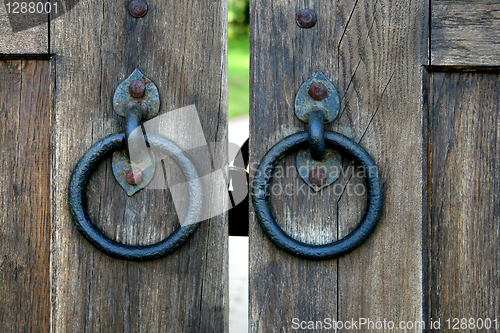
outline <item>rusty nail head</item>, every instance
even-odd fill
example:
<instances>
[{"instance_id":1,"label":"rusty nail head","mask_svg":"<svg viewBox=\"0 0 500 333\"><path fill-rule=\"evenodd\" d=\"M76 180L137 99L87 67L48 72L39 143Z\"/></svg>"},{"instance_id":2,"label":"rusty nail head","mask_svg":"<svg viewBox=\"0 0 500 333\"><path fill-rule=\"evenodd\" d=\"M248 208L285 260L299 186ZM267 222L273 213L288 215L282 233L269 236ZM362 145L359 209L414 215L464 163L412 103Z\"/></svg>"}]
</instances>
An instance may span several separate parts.
<instances>
[{"instance_id":1,"label":"rusty nail head","mask_svg":"<svg viewBox=\"0 0 500 333\"><path fill-rule=\"evenodd\" d=\"M129 91L131 96L137 98L143 97L145 90L145 84L141 80L135 79L131 81L129 85Z\"/></svg>"},{"instance_id":2,"label":"rusty nail head","mask_svg":"<svg viewBox=\"0 0 500 333\"><path fill-rule=\"evenodd\" d=\"M308 93L314 100L320 101L326 98L328 93L328 91L326 87L321 83L317 82L311 84L309 88Z\"/></svg>"},{"instance_id":3,"label":"rusty nail head","mask_svg":"<svg viewBox=\"0 0 500 333\"><path fill-rule=\"evenodd\" d=\"M316 13L312 10L308 9L302 9L297 15L297 16L296 20L299 27L307 29L315 26L317 21L317 17Z\"/></svg>"},{"instance_id":4,"label":"rusty nail head","mask_svg":"<svg viewBox=\"0 0 500 333\"><path fill-rule=\"evenodd\" d=\"M134 168L133 168L129 170L126 175L126 182L131 185L137 185L141 183L143 179L143 173L140 169Z\"/></svg>"},{"instance_id":5,"label":"rusty nail head","mask_svg":"<svg viewBox=\"0 0 500 333\"><path fill-rule=\"evenodd\" d=\"M316 168L312 170L309 175L309 181L313 184L319 186L321 186L325 184L327 179L325 170L322 168Z\"/></svg>"},{"instance_id":6,"label":"rusty nail head","mask_svg":"<svg viewBox=\"0 0 500 333\"><path fill-rule=\"evenodd\" d=\"M129 13L134 17L136 18L140 18L142 17L147 13L148 7L147 3L143 0L131 0L128 6Z\"/></svg>"}]
</instances>

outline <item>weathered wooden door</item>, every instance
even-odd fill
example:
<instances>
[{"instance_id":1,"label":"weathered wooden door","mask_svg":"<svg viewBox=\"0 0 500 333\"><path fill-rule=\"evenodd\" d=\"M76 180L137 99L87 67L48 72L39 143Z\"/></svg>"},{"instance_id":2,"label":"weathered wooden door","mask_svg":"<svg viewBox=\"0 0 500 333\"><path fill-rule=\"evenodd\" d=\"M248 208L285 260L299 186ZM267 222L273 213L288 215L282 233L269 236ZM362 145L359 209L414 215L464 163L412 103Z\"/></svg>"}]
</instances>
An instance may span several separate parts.
<instances>
[{"instance_id":1,"label":"weathered wooden door","mask_svg":"<svg viewBox=\"0 0 500 333\"><path fill-rule=\"evenodd\" d=\"M335 83L340 95L340 118L326 127L352 138L373 157L382 176L385 198L381 220L371 237L353 252L336 259L317 261L294 258L268 240L250 212L250 332L334 331L335 324L342 331L500 331L499 209L500 167L498 115L500 111L500 5L495 1L326 0L310 1L251 0L250 168L252 172L266 151L284 137L307 128L294 114L294 99L299 87L319 69ZM160 90L161 113L195 104L207 142L224 143L211 148L214 170L226 164L226 5L224 1L148 1L148 13L138 20L127 12L129 0L113 1L91 0L58 2L60 12L35 16L9 13L14 4L0 6L0 86L1 124L0 331L7 332L228 332L227 261L227 214L207 219L184 246L166 258L144 263L116 260L97 251L75 229L68 210L67 191L70 173L81 155L97 140L123 129L124 121L114 113L112 104L114 88L138 67ZM174 230L177 223L168 189L145 190L129 199L113 178L110 157L93 173L88 190L88 209L95 224L114 239L135 245L159 241ZM364 212L366 197L350 191L313 191L306 186L305 190L275 192L270 200L272 212L283 229L298 240L318 245L340 239L353 230ZM272 179L275 188L297 189L304 185L294 168L295 156L290 154L280 164L286 172ZM306 7L317 13L317 24L308 30L296 26L296 14ZM345 173L338 181L345 188L365 182L345 161Z\"/></svg>"},{"instance_id":2,"label":"weathered wooden door","mask_svg":"<svg viewBox=\"0 0 500 333\"><path fill-rule=\"evenodd\" d=\"M415 1L406 0L290 1L256 0L251 4L251 119L250 162L257 163L270 148L286 136L308 128L294 114L294 100L299 87L319 69L335 83L340 95L340 117L326 128L342 133L356 141L373 157L381 172L385 194L385 201L381 220L371 237L351 253L334 260L312 261L295 258L275 246L264 234L253 216L250 225L250 332L313 332L334 331L336 321L341 331L448 331L454 330L476 332L485 330L500 331L499 292L499 179L500 156L498 152L500 67L500 5L498 1L478 0L450 1L445 0ZM316 193L306 186L306 191L298 190L305 185L294 169L296 155L290 154L278 165L288 172L274 176L271 186L288 190L272 192L270 199L273 213L281 227L296 239L313 244L332 242L350 233L361 217L366 204L366 196L347 191ZM306 8L316 11L317 23L313 28L303 29L295 23L297 12ZM356 173L348 172L338 181L346 187L364 182Z\"/></svg>"},{"instance_id":3,"label":"weathered wooden door","mask_svg":"<svg viewBox=\"0 0 500 333\"><path fill-rule=\"evenodd\" d=\"M161 114L190 105L196 106L205 139L210 145L214 170L223 168L227 160L226 41L226 1L169 1L147 0L148 10L143 18L135 18L128 11L129 0L111 1L51 1L52 13L41 15L43 24L30 26L35 15L8 13L7 2L1 5L0 70L1 140L1 157L0 296L0 332L226 332L228 325L227 249L227 221L225 213L202 222L193 237L174 253L162 259L141 263L114 259L98 251L78 233L71 219L67 200L70 175L78 160L91 145L111 133L123 131L125 121L113 111L113 93L118 85L137 68L158 87L161 101ZM146 189L129 198L114 179L109 156L93 174L87 190L89 214L96 225L112 238L128 244L150 244L165 238L177 227L178 221L168 189Z\"/></svg>"}]
</instances>

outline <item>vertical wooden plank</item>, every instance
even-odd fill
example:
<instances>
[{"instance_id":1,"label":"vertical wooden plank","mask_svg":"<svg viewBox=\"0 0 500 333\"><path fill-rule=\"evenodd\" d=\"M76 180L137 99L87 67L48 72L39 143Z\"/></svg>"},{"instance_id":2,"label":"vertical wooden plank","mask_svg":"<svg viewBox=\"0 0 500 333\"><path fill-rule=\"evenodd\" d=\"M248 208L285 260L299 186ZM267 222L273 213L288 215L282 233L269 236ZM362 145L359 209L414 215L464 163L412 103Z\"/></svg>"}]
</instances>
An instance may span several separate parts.
<instances>
[{"instance_id":1,"label":"vertical wooden plank","mask_svg":"<svg viewBox=\"0 0 500 333\"><path fill-rule=\"evenodd\" d=\"M52 22L52 50L57 56L57 79L56 106L55 196L56 214L52 265L54 269L54 300L53 331L154 332L180 332L227 331L228 324L227 267L227 223L225 214L203 221L193 238L171 256L151 262L138 263L115 260L97 251L83 239L72 224L67 205L67 185L71 171L82 154L96 141L111 133L123 130L124 120L116 115L111 107L115 87L137 67L159 88L162 113L194 104L198 112L206 141L220 145L211 145L213 168L218 170L227 163L226 38L226 2L148 0L148 13L141 19L132 18L127 10L128 0L112 1L92 0L81 4L65 15ZM177 227L178 223L169 190L145 189L129 199L114 179L108 157L92 176L88 190L90 216L100 228L113 238L132 244L146 244L162 240ZM162 177L162 168L157 168L157 176Z\"/></svg>"},{"instance_id":2,"label":"vertical wooden plank","mask_svg":"<svg viewBox=\"0 0 500 333\"><path fill-rule=\"evenodd\" d=\"M452 318L459 318L457 327L464 332L478 332L478 327L470 326L470 317L477 323L477 318L494 320L499 318L500 314L498 282L500 278L498 229L500 177L498 171L500 164L500 153L498 147L500 128L498 121L500 109L500 78L498 74L475 73L431 73L430 122L430 188L429 241L428 245L429 257L429 317L441 319L442 329L449 329L446 318L451 318L451 328L457 321ZM492 323L491 331L496 331L500 328L497 321ZM462 328L462 318L467 318L466 326Z\"/></svg>"},{"instance_id":3,"label":"vertical wooden plank","mask_svg":"<svg viewBox=\"0 0 500 333\"><path fill-rule=\"evenodd\" d=\"M0 153L2 157L0 164L0 177L2 184L0 189L0 332L48 332L50 328L50 270L51 202L51 124L52 96L51 63L47 61L0 61L0 113Z\"/></svg>"},{"instance_id":4,"label":"vertical wooden plank","mask_svg":"<svg viewBox=\"0 0 500 333\"><path fill-rule=\"evenodd\" d=\"M337 29L338 24L335 12L336 2L326 1L314 2L289 0L283 1L251 0L250 107L250 162L251 172L255 171L264 153L285 136L303 130L306 126L294 116L294 105L295 95L300 85L319 69L337 82ZM305 320L335 316L337 311L336 290L337 286L336 261L318 262L295 258L280 250L266 238L255 219L251 208L250 232L249 327L250 332L291 332L294 318ZM295 168L295 154L284 158L277 167L270 187L273 194L271 200L272 211L280 226L288 233L300 240L316 244L335 240L337 236L336 220L337 209L333 191L326 195L318 195L301 180ZM308 30L298 28L295 15L303 8L312 8L318 13L318 25Z\"/></svg>"},{"instance_id":5,"label":"vertical wooden plank","mask_svg":"<svg viewBox=\"0 0 500 333\"><path fill-rule=\"evenodd\" d=\"M351 129L353 138L371 155L377 164L384 184L385 200L382 218L373 235L357 250L339 259L339 322L361 317L375 322L384 320L393 322L383 327L382 331L389 331L392 324L402 331L418 332L424 329L422 274L422 234L425 198L423 197L425 160L423 133L424 135L423 64L428 64L428 4L424 1L358 1L350 14L350 20L342 40L339 53L341 77L345 80L341 87L347 91L343 98L344 112L338 124ZM359 221L364 198L348 191L339 203L339 238L347 235L354 226L351 221ZM355 186L360 180L354 176L350 185ZM359 330L374 329L367 324ZM401 322L405 323L404 327L398 327Z\"/></svg>"},{"instance_id":6,"label":"vertical wooden plank","mask_svg":"<svg viewBox=\"0 0 500 333\"><path fill-rule=\"evenodd\" d=\"M418 322L423 321L422 294L422 267L423 173L424 157L423 130L422 65L427 64L428 4L424 2L398 1L274 1L258 0L252 2L251 53L251 161L255 167L266 151L285 136L307 128L293 114L293 103L298 86L320 69L335 82L341 97L341 111L339 119L327 127L353 138L374 158L382 174L386 196L383 216L375 232L368 241L352 253L337 260L314 262L294 258L280 250L265 237L255 219L250 228L250 320L252 332L270 331L283 332L293 329L295 317L301 321L348 320L355 318L381 319ZM315 196L302 195L296 191L291 195L273 195L271 201L273 213L284 230L296 238L311 243L323 243L345 236L359 221L365 205L365 197L345 191L337 197L328 190ZM318 15L318 23L313 29L302 30L295 23L295 13L304 8L314 9ZM274 184L294 184L296 190L302 183L293 171L283 176L275 175ZM364 182L346 165L346 178L337 182L351 187ZM294 156L288 156L281 165L293 169L295 163Z\"/></svg>"}]
</instances>

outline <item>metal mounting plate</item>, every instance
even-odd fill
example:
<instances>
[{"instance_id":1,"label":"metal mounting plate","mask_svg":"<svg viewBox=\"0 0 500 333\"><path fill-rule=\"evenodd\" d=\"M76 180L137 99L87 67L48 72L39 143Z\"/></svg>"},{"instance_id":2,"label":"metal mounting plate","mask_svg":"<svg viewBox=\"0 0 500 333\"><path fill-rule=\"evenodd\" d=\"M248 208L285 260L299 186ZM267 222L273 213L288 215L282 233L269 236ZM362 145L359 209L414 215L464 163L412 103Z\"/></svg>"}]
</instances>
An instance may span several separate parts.
<instances>
[{"instance_id":1,"label":"metal mounting plate","mask_svg":"<svg viewBox=\"0 0 500 333\"><path fill-rule=\"evenodd\" d=\"M309 115L312 111L317 110L324 111L325 117L325 124L336 119L339 113L340 104L339 101L339 95L337 90L332 81L328 78L319 70L315 75L305 82L299 89L296 95L295 104L295 114L300 120L307 123L309 119ZM309 88L312 83L321 83L328 89L327 97L320 101L315 100L308 94Z\"/></svg>"},{"instance_id":2,"label":"metal mounting plate","mask_svg":"<svg viewBox=\"0 0 500 333\"><path fill-rule=\"evenodd\" d=\"M297 153L296 166L299 173L304 182L317 192L335 182L340 176L342 169L342 156L338 151L331 149L327 149L325 159L321 161L317 161L312 158L308 149L304 149ZM324 185L317 185L310 182L309 177L311 171L318 168L323 169L326 174L326 179Z\"/></svg>"},{"instance_id":3,"label":"metal mounting plate","mask_svg":"<svg viewBox=\"0 0 500 333\"><path fill-rule=\"evenodd\" d=\"M118 182L126 192L128 196L131 196L145 187L150 183L154 176L155 172L155 157L153 153L149 153L149 158L142 162L137 165L131 165L130 157L126 149L116 150L113 154L112 163L113 174ZM143 181L136 185L131 185L126 181L126 177L127 173L133 166L139 169L143 172Z\"/></svg>"},{"instance_id":4,"label":"metal mounting plate","mask_svg":"<svg viewBox=\"0 0 500 333\"><path fill-rule=\"evenodd\" d=\"M136 68L133 73L126 79L119 84L115 91L113 101L113 106L116 113L122 117L126 117L126 106L130 101L135 100L139 102L143 102L147 105L148 109L146 116L146 119L150 119L154 117L158 114L160 106L160 100L158 90L154 83L146 77ZM130 82L135 79L144 82L145 86L144 96L139 98L135 98L130 95L129 88Z\"/></svg>"}]
</instances>

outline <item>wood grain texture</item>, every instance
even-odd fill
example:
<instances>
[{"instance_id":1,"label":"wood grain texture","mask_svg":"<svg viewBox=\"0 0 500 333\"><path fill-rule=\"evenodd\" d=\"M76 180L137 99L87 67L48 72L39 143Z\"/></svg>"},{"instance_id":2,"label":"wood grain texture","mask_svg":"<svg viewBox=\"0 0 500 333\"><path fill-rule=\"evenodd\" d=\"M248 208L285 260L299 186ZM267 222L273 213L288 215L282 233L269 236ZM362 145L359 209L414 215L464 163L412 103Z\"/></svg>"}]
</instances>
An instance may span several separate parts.
<instances>
[{"instance_id":1,"label":"wood grain texture","mask_svg":"<svg viewBox=\"0 0 500 333\"><path fill-rule=\"evenodd\" d=\"M318 18L319 24L313 29L305 30L298 28L295 22L296 13L305 7L299 1L261 1L251 1L250 119L250 164L252 173L265 152L284 137L304 129L304 125L296 118L293 111L295 94L301 84L318 70L322 70L327 76L335 75L337 66L337 44L334 7L327 1L318 2L314 8L320 14ZM251 207L250 227L249 326L250 332L291 332L293 318L312 319L335 316L337 311L336 290L337 282L336 261L318 262L297 259L276 248L265 236L256 221ZM301 240L316 243L327 242L336 239L337 232L336 223L337 209L335 201L329 199L334 195L316 195L298 176L295 167L295 153L285 158L278 166L271 184L272 197L271 210L282 228L288 233ZM315 57L310 56L314 51Z\"/></svg>"},{"instance_id":2,"label":"wood grain texture","mask_svg":"<svg viewBox=\"0 0 500 333\"><path fill-rule=\"evenodd\" d=\"M432 65L457 65L496 66L500 65L500 3L495 0L463 0L459 1L445 0L432 0L431 48L432 60Z\"/></svg>"},{"instance_id":3,"label":"wood grain texture","mask_svg":"<svg viewBox=\"0 0 500 333\"><path fill-rule=\"evenodd\" d=\"M429 274L429 318L498 318L500 314L498 283L500 279L500 247L498 241L499 230L498 226L500 178L498 171L500 164L500 154L498 144L500 137L500 127L498 120L500 109L500 78L498 74L470 73L466 74L432 73L431 80L429 136L430 168L430 207L428 228ZM477 329L460 329L465 332L477 332Z\"/></svg>"},{"instance_id":4,"label":"wood grain texture","mask_svg":"<svg viewBox=\"0 0 500 333\"><path fill-rule=\"evenodd\" d=\"M422 293L422 263L423 191L424 183L423 168L426 164L422 139L424 122L422 89L423 75L422 64L427 64L428 8L426 2L400 1L363 2L359 1L351 12L347 5L340 16L350 19L340 44L339 61L340 85L345 92L342 99L343 113L336 126L351 128L351 137L361 145L373 158L379 167L384 186L385 198L382 218L373 235L358 250L339 259L338 319L344 321L354 318L387 319L398 323L402 321L418 322L423 320ZM345 236L353 226L351 221L359 221L362 202L352 193L339 202L339 237ZM353 186L359 181L359 177L352 177Z\"/></svg>"},{"instance_id":5,"label":"wood grain texture","mask_svg":"<svg viewBox=\"0 0 500 333\"><path fill-rule=\"evenodd\" d=\"M47 61L0 61L0 114L0 153L2 157L0 163L0 177L2 184L0 189L0 332L48 332L50 328L50 265L51 207L51 124L52 96L51 63Z\"/></svg>"},{"instance_id":6,"label":"wood grain texture","mask_svg":"<svg viewBox=\"0 0 500 333\"><path fill-rule=\"evenodd\" d=\"M55 118L55 220L52 252L54 307L52 332L226 332L228 327L227 246L227 223L225 214L204 221L194 236L174 254L162 259L145 263L127 262L113 259L97 251L78 233L70 218L67 202L67 186L71 171L82 154L96 141L113 132L123 131L124 121L112 109L113 94L117 85L137 68L155 83L160 93L162 114L178 108L194 104L198 112L206 141L220 144L210 147L215 171L227 163L227 130L226 1L149 1L149 12L141 19L132 18L127 11L128 0L112 1L92 0L80 4L64 16L52 21L51 47L57 58L57 84ZM91 218L102 230L113 238L129 244L145 244L159 241L172 232L178 223L169 190L145 189L129 199L115 181L111 169L111 159L107 158L92 175L88 189L88 204ZM161 178L163 171L161 165L157 169L157 176Z\"/></svg>"},{"instance_id":7,"label":"wood grain texture","mask_svg":"<svg viewBox=\"0 0 500 333\"><path fill-rule=\"evenodd\" d=\"M251 162L255 168L265 152L285 136L307 128L294 115L292 106L299 86L319 69L334 81L341 98L341 111L339 119L327 127L353 138L374 158L382 174L386 196L383 216L375 232L368 241L352 253L336 260L314 262L295 258L280 250L266 238L252 214L250 230L250 331L255 332L287 332L292 330L292 319L309 320L364 318L419 321L423 319L422 296L422 257L421 253L423 209L423 132L422 65L427 63L428 6L423 2L405 1L276 1L258 0L251 4L251 97L250 112ZM303 183L294 172L295 156L291 155L280 164L288 173L274 176L272 186L294 189L293 193L274 193L270 201L274 216L285 231L297 239L316 244L332 241L349 233L358 222L365 205L366 197L352 192L353 187L364 182L348 161L344 161L345 175L336 184L344 189L339 196L332 190L315 195L306 187L305 194L298 189ZM296 13L303 8L313 8L319 16L316 27L306 30L298 28L295 22Z\"/></svg>"},{"instance_id":8,"label":"wood grain texture","mask_svg":"<svg viewBox=\"0 0 500 333\"><path fill-rule=\"evenodd\" d=\"M49 28L48 23L49 19L47 14L34 15L26 14L11 14L10 19L5 4L6 0L0 7L0 55L37 54L49 54L48 42ZM38 22L45 21L44 23L30 28L34 20ZM25 29L22 27L30 27Z\"/></svg>"}]
</instances>

